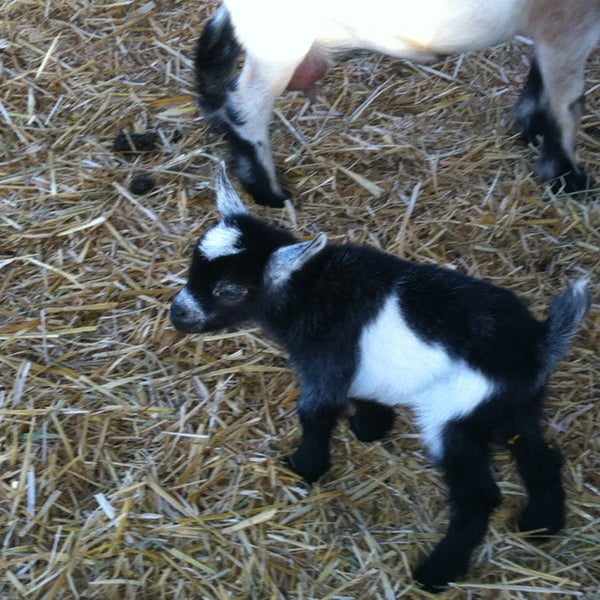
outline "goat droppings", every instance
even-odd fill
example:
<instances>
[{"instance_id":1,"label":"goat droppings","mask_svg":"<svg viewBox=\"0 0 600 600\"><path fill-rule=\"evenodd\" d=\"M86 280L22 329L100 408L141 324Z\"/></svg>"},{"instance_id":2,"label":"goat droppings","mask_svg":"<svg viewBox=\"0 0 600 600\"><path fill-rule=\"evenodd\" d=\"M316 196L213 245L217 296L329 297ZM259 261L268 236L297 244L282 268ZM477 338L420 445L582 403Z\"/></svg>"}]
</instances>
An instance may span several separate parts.
<instances>
[{"instance_id":1,"label":"goat droppings","mask_svg":"<svg viewBox=\"0 0 600 600\"><path fill-rule=\"evenodd\" d=\"M155 179L152 175L148 174L140 174L133 178L130 184L129 189L132 194L137 195L145 195L151 191L155 188L157 184Z\"/></svg>"},{"instance_id":2,"label":"goat droppings","mask_svg":"<svg viewBox=\"0 0 600 600\"><path fill-rule=\"evenodd\" d=\"M143 133L130 133L126 131L121 131L115 138L113 142L113 147L116 152L133 153L149 152L155 150L158 142L158 136L156 132L152 131L147 131Z\"/></svg>"}]
</instances>

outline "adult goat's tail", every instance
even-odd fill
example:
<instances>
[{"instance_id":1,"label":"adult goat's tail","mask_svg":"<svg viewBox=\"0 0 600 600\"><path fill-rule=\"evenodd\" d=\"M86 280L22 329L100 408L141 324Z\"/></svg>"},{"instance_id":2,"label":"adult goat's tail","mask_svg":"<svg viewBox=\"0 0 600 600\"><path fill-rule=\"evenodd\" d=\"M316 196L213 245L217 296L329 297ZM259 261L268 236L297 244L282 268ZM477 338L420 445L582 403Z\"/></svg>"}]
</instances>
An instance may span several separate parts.
<instances>
[{"instance_id":1,"label":"adult goat's tail","mask_svg":"<svg viewBox=\"0 0 600 600\"><path fill-rule=\"evenodd\" d=\"M220 109L225 102L227 93L238 58L241 52L241 48L235 37L229 13L223 4L209 20L199 38L196 49L195 62L195 68L199 97L198 101L201 107L209 117Z\"/></svg>"},{"instance_id":2,"label":"adult goat's tail","mask_svg":"<svg viewBox=\"0 0 600 600\"><path fill-rule=\"evenodd\" d=\"M567 352L572 338L576 332L582 320L590 308L591 298L588 288L589 281L586 277L577 281L567 290L553 300L548 318L546 322L546 355L545 368L541 374L542 382L547 379Z\"/></svg>"}]
</instances>

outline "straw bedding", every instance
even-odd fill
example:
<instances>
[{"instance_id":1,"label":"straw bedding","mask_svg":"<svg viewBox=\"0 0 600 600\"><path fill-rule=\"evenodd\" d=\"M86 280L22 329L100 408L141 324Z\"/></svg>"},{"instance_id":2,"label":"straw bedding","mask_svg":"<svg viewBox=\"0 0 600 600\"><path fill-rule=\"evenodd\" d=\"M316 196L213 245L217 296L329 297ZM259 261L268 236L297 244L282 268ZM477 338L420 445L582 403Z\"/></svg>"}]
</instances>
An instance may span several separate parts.
<instances>
[{"instance_id":1,"label":"straw bedding","mask_svg":"<svg viewBox=\"0 0 600 600\"><path fill-rule=\"evenodd\" d=\"M311 490L280 465L300 435L294 409L298 386L282 352L253 327L205 336L180 336L168 322L169 301L184 281L193 241L215 217L212 187L213 162L227 152L221 137L208 131L195 103L190 56L202 24L215 6L204 2L113 2L0 0L0 567L0 598L356 599L426 598L411 582L410 569L432 548L447 523L443 483L427 457L408 414L402 412L390 440L366 446L355 441L344 423L335 431L333 471ZM566 453L567 528L544 544L535 547L515 530L515 520L526 499L508 455L499 452L495 466L504 498L466 581L448 591L446 598L600 598L599 347L600 191L578 198L555 197L529 173L537 150L522 146L510 131L510 109L526 74L529 48L523 40L488 51L456 57L425 67L374 56L356 58L329 73L312 105L301 95L288 94L278 103L272 138L277 162L295 191L296 225L288 212L258 207L255 212L306 236L323 229L333 240L370 244L409 259L452 267L513 289L528 301L537 315L544 316L552 296L582 274L591 275L595 304L567 357L551 380L548 402L548 437ZM586 111L577 146L584 166L600 181L600 52L595 51L588 66ZM124 152L112 145L116 136L155 132L155 144L141 152ZM156 185L140 196L128 191L132 180L142 174L153 177Z\"/></svg>"}]
</instances>

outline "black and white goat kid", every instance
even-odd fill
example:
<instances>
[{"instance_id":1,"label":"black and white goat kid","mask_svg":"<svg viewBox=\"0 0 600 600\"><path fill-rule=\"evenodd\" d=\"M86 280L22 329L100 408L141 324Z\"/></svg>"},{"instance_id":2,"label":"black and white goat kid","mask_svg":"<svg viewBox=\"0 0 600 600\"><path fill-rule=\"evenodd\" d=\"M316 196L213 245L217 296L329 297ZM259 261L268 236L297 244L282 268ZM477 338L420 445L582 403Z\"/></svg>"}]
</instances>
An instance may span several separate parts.
<instances>
[{"instance_id":1,"label":"black and white goat kid","mask_svg":"<svg viewBox=\"0 0 600 600\"><path fill-rule=\"evenodd\" d=\"M217 177L217 203L223 219L204 234L195 248L187 283L171 304L171 320L178 330L189 333L216 330L252 320L287 351L302 386L298 407L302 430L302 441L288 461L291 468L311 483L330 469L330 433L350 400L356 406L349 425L359 441L376 441L390 431L394 418L393 406L401 404L411 407L426 446L444 474L449 490L450 522L445 536L413 576L425 587L432 591L466 574L471 553L484 536L491 513L501 500L490 469L491 446L497 444L509 447L530 499L520 521L521 530L554 533L564 525L564 494L561 482L561 453L543 440L541 420L545 383L563 356L590 304L586 280L580 280L553 301L547 321L538 322L513 292L437 267L413 264L368 247L328 244L324 233L305 242L250 215L220 167Z\"/></svg>"},{"instance_id":2,"label":"black and white goat kid","mask_svg":"<svg viewBox=\"0 0 600 600\"><path fill-rule=\"evenodd\" d=\"M429 61L441 55L465 52L496 45L520 34L531 38L536 46L527 84L513 112L516 126L526 139L543 141L536 170L541 179L553 181L553 187L574 191L586 188L589 180L575 157L574 144L583 105L585 63L588 56L600 39L600 0L373 0L362 2L338 0L226 0L209 21L199 39L195 62L200 104L208 119L224 131L232 151L234 169L245 188L258 203L280 207L290 195L278 177L271 153L268 129L276 99L286 90L310 90L334 62L351 52L365 50L417 61ZM235 77L235 68L242 50L246 55L240 75Z\"/></svg>"}]
</instances>

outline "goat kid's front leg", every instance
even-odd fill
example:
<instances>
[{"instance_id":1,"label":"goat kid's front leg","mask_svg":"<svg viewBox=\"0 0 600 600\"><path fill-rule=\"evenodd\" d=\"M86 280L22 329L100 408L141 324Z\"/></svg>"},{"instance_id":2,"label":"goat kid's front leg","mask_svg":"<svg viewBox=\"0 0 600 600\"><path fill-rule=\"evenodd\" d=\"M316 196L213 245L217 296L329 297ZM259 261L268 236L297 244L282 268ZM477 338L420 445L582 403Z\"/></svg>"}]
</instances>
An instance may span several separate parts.
<instances>
[{"instance_id":1,"label":"goat kid's front leg","mask_svg":"<svg viewBox=\"0 0 600 600\"><path fill-rule=\"evenodd\" d=\"M450 520L446 533L430 555L414 572L414 578L428 591L439 592L449 583L461 579L467 572L472 552L484 537L491 514L501 501L500 493L491 473L489 450L486 445L478 440L472 439L464 427L456 423L446 426L444 447L441 465L449 490Z\"/></svg>"},{"instance_id":2,"label":"goat kid's front leg","mask_svg":"<svg viewBox=\"0 0 600 600\"><path fill-rule=\"evenodd\" d=\"M312 395L303 393L299 401L298 412L302 429L302 437L299 445L295 452L286 459L290 468L309 483L313 483L330 469L330 443L331 435L341 411L341 407L336 404L325 404L321 402L316 402Z\"/></svg>"}]
</instances>

